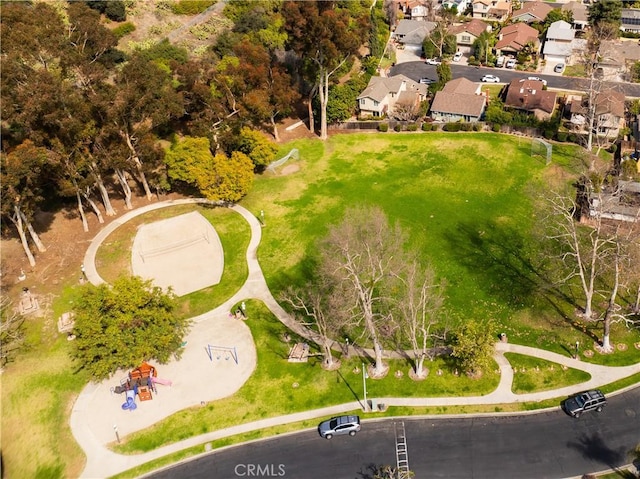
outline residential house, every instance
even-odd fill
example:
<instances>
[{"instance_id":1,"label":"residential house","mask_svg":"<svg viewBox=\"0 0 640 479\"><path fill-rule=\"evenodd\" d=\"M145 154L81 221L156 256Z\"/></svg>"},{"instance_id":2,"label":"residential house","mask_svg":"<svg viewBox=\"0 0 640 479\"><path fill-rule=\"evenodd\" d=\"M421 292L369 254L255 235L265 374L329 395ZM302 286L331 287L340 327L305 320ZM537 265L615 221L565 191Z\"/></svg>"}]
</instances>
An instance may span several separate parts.
<instances>
[{"instance_id":1,"label":"residential house","mask_svg":"<svg viewBox=\"0 0 640 479\"><path fill-rule=\"evenodd\" d=\"M600 46L598 62L598 67L602 69L603 75L603 79L610 81L621 81L628 74L628 66L640 61L640 44L634 39L619 39L617 40L603 40Z\"/></svg>"},{"instance_id":2,"label":"residential house","mask_svg":"<svg viewBox=\"0 0 640 479\"><path fill-rule=\"evenodd\" d=\"M631 8L627 9L626 8L621 10L621 23L620 28L623 32L636 33L640 33L640 9L635 9Z\"/></svg>"},{"instance_id":3,"label":"residential house","mask_svg":"<svg viewBox=\"0 0 640 479\"><path fill-rule=\"evenodd\" d=\"M456 38L457 46L459 51L470 52L474 43L483 32L491 31L491 26L483 21L478 19L474 19L468 22L450 27L449 34L454 35Z\"/></svg>"},{"instance_id":4,"label":"residential house","mask_svg":"<svg viewBox=\"0 0 640 479\"><path fill-rule=\"evenodd\" d=\"M442 7L449 9L454 9L457 15L463 15L471 4L471 0L442 0Z\"/></svg>"},{"instance_id":5,"label":"residential house","mask_svg":"<svg viewBox=\"0 0 640 479\"><path fill-rule=\"evenodd\" d=\"M428 15L427 0L396 0L398 5L399 10L403 13L405 19L423 21L427 20Z\"/></svg>"},{"instance_id":6,"label":"residential house","mask_svg":"<svg viewBox=\"0 0 640 479\"><path fill-rule=\"evenodd\" d=\"M482 19L489 21L503 22L508 19L512 12L512 4L510 0L473 0L472 6L473 12L472 17Z\"/></svg>"},{"instance_id":7,"label":"residential house","mask_svg":"<svg viewBox=\"0 0 640 479\"><path fill-rule=\"evenodd\" d=\"M568 63L573 53L574 47L575 31L567 21L560 20L551 24L548 29L546 35L546 40L543 49L543 55L545 60L549 63Z\"/></svg>"},{"instance_id":8,"label":"residential house","mask_svg":"<svg viewBox=\"0 0 640 479\"><path fill-rule=\"evenodd\" d=\"M635 223L639 221L640 209L640 182L619 180L614 188L606 188L600 193L591 195L589 212L592 217L596 216L617 221L622 221Z\"/></svg>"},{"instance_id":9,"label":"residential house","mask_svg":"<svg viewBox=\"0 0 640 479\"><path fill-rule=\"evenodd\" d=\"M414 50L418 55L422 50L422 44L424 40L436 27L436 23L426 21L408 20L402 19L398 24L392 34L392 38L398 43L404 46L404 48Z\"/></svg>"},{"instance_id":10,"label":"residential house","mask_svg":"<svg viewBox=\"0 0 640 479\"><path fill-rule=\"evenodd\" d=\"M437 92L431 105L430 112L431 117L436 121L453 122L459 121L470 122L478 122L484 113L487 102L486 96L482 94L481 85L472 82L464 78L460 78L447 82L443 89Z\"/></svg>"},{"instance_id":11,"label":"residential house","mask_svg":"<svg viewBox=\"0 0 640 479\"><path fill-rule=\"evenodd\" d=\"M516 54L522 50L527 43L532 43L534 47L534 51L539 52L540 44L538 37L538 31L525 23L515 23L502 28L498 37L498 41L494 47L497 55L510 54Z\"/></svg>"},{"instance_id":12,"label":"residential house","mask_svg":"<svg viewBox=\"0 0 640 479\"><path fill-rule=\"evenodd\" d=\"M516 79L510 82L508 87L504 104L508 107L524 111L534 115L539 120L546 120L551 117L555 109L557 93L544 90L542 81L538 80Z\"/></svg>"},{"instance_id":13,"label":"residential house","mask_svg":"<svg viewBox=\"0 0 640 479\"><path fill-rule=\"evenodd\" d=\"M570 2L563 4L561 8L562 11L571 11L573 18L572 26L574 30L583 30L587 28L588 24L588 7L583 2L577 1L570 1Z\"/></svg>"},{"instance_id":14,"label":"residential house","mask_svg":"<svg viewBox=\"0 0 640 479\"><path fill-rule=\"evenodd\" d=\"M392 115L394 107L398 101L404 104L409 103L417 105L426 99L428 89L427 85L420 84L403 75L396 75L392 77L372 77L364 91L357 98L361 115L366 116L381 117L385 115Z\"/></svg>"},{"instance_id":15,"label":"residential house","mask_svg":"<svg viewBox=\"0 0 640 479\"><path fill-rule=\"evenodd\" d=\"M617 138L620 130L624 125L625 99L624 93L610 89L598 92L595 101L595 109L594 128L597 132L597 136L613 139ZM584 131L588 130L588 116L589 102L587 97L573 96L568 100L570 101L569 110L570 122L573 127L580 131Z\"/></svg>"},{"instance_id":16,"label":"residential house","mask_svg":"<svg viewBox=\"0 0 640 479\"><path fill-rule=\"evenodd\" d=\"M548 14L554 8L547 3L540 0L535 0L533 1L527 1L523 2L521 8L513 12L511 19L514 22L521 22L529 24L536 22L543 22Z\"/></svg>"}]
</instances>

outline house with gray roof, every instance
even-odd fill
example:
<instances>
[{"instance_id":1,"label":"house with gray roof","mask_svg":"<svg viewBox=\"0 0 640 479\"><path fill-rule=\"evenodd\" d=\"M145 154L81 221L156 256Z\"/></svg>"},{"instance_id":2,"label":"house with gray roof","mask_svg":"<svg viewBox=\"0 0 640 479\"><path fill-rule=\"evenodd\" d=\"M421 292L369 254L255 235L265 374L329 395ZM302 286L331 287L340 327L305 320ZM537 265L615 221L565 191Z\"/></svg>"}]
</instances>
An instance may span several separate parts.
<instances>
[{"instance_id":1,"label":"house with gray roof","mask_svg":"<svg viewBox=\"0 0 640 479\"><path fill-rule=\"evenodd\" d=\"M570 1L570 2L563 4L561 8L563 12L567 11L571 12L573 17L572 26L575 30L584 30L588 25L588 10L587 5L580 1Z\"/></svg>"},{"instance_id":2,"label":"house with gray roof","mask_svg":"<svg viewBox=\"0 0 640 479\"><path fill-rule=\"evenodd\" d=\"M404 45L405 48L416 49L422 49L423 40L435 29L437 23L426 21L410 20L402 19L397 25L392 34L392 38L398 43Z\"/></svg>"},{"instance_id":3,"label":"house with gray roof","mask_svg":"<svg viewBox=\"0 0 640 479\"><path fill-rule=\"evenodd\" d=\"M487 103L487 98L482 93L480 85L464 78L459 78L447 82L443 89L437 92L431 105L430 112L431 117L436 121L451 122L463 121L466 122L478 122L484 113Z\"/></svg>"},{"instance_id":4,"label":"house with gray roof","mask_svg":"<svg viewBox=\"0 0 640 479\"><path fill-rule=\"evenodd\" d=\"M571 57L574 49L573 42L575 38L575 31L568 22L560 20L551 24L546 34L546 40L543 49L543 56L547 62L556 63L567 63Z\"/></svg>"},{"instance_id":5,"label":"house with gray roof","mask_svg":"<svg viewBox=\"0 0 640 479\"><path fill-rule=\"evenodd\" d=\"M392 77L372 77L364 91L357 98L359 108L361 116L371 116L375 117L392 116L394 107L398 102L404 105L408 104L417 106L426 99L428 89L427 85L420 84L403 75L396 75Z\"/></svg>"}]
</instances>

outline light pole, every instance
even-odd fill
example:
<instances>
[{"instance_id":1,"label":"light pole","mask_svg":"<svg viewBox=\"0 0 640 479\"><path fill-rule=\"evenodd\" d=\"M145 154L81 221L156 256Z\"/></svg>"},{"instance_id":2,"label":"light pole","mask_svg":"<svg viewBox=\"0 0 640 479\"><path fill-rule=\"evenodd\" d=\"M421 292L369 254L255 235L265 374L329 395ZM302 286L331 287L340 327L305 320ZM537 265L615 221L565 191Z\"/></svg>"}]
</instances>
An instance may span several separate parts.
<instances>
[{"instance_id":1,"label":"light pole","mask_svg":"<svg viewBox=\"0 0 640 479\"><path fill-rule=\"evenodd\" d=\"M579 355L579 341L576 341L575 347L576 349L575 359L578 359Z\"/></svg>"},{"instance_id":2,"label":"light pole","mask_svg":"<svg viewBox=\"0 0 640 479\"><path fill-rule=\"evenodd\" d=\"M120 439L117 425L115 424L114 423L113 427L116 437L118 443L120 443Z\"/></svg>"},{"instance_id":3,"label":"light pole","mask_svg":"<svg viewBox=\"0 0 640 479\"><path fill-rule=\"evenodd\" d=\"M364 361L362 364L363 380L364 400L364 411L366 412L368 408L367 398L367 394L366 379L367 375Z\"/></svg>"}]
</instances>

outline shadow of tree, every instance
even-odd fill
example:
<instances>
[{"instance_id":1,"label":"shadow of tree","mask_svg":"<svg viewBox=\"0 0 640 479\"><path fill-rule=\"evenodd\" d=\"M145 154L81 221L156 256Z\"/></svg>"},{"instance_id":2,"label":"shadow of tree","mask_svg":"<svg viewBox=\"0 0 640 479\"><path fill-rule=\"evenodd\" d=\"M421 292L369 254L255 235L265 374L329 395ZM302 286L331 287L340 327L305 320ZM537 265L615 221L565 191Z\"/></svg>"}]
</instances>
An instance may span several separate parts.
<instances>
[{"instance_id":1,"label":"shadow of tree","mask_svg":"<svg viewBox=\"0 0 640 479\"><path fill-rule=\"evenodd\" d=\"M599 434L595 433L591 435L584 434L579 438L577 442L569 441L567 444L568 447L581 453L583 457L600 463L605 465L611 469L617 472L627 459L627 451L623 448L616 450L612 449L607 445Z\"/></svg>"},{"instance_id":2,"label":"shadow of tree","mask_svg":"<svg viewBox=\"0 0 640 479\"><path fill-rule=\"evenodd\" d=\"M466 268L469 275L476 278L476 283L488 293L514 308L522 308L535 305L535 301L543 300L569 325L597 341L598 337L591 331L584 331L573 318L567 314L567 306L580 310L577 299L569 288L565 288L551 277L558 268L541 246L529 244L519 229L493 221L488 221L483 223L460 223L456 229L449 231L447 238L457 262Z\"/></svg>"}]
</instances>

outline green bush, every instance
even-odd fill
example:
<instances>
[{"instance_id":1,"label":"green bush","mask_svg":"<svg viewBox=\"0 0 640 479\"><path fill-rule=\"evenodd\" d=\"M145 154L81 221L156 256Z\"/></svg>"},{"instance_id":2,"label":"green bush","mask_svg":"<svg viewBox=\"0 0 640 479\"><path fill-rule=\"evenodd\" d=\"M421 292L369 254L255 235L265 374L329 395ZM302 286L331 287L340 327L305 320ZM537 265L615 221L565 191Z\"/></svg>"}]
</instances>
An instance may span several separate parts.
<instances>
[{"instance_id":1,"label":"green bush","mask_svg":"<svg viewBox=\"0 0 640 479\"><path fill-rule=\"evenodd\" d=\"M615 153L617 150L617 146L616 144L612 144L608 149L609 152L611 153Z\"/></svg>"},{"instance_id":2,"label":"green bush","mask_svg":"<svg viewBox=\"0 0 640 479\"><path fill-rule=\"evenodd\" d=\"M555 133L555 131L550 129L545 129L543 132L543 137L546 139L551 139L554 137Z\"/></svg>"},{"instance_id":3,"label":"green bush","mask_svg":"<svg viewBox=\"0 0 640 479\"><path fill-rule=\"evenodd\" d=\"M501 125L499 124L495 124L495 122L492 126L492 131L495 132L500 132L501 128Z\"/></svg>"},{"instance_id":4,"label":"green bush","mask_svg":"<svg viewBox=\"0 0 640 479\"><path fill-rule=\"evenodd\" d=\"M383 132L387 132L389 127L390 126L386 123L382 123L378 125L378 131Z\"/></svg>"},{"instance_id":5,"label":"green bush","mask_svg":"<svg viewBox=\"0 0 640 479\"><path fill-rule=\"evenodd\" d=\"M402 126L401 124L397 124L394 128L395 131L398 132L402 131Z\"/></svg>"},{"instance_id":6,"label":"green bush","mask_svg":"<svg viewBox=\"0 0 640 479\"><path fill-rule=\"evenodd\" d=\"M478 123L474 123L473 126L473 131L474 131L478 132L482 130L482 125Z\"/></svg>"},{"instance_id":7,"label":"green bush","mask_svg":"<svg viewBox=\"0 0 640 479\"><path fill-rule=\"evenodd\" d=\"M578 137L576 134L570 133L567 138L569 142L574 143L578 143Z\"/></svg>"},{"instance_id":8,"label":"green bush","mask_svg":"<svg viewBox=\"0 0 640 479\"><path fill-rule=\"evenodd\" d=\"M171 10L174 14L181 15L197 15L216 3L216 0L178 0L171 5Z\"/></svg>"},{"instance_id":9,"label":"green bush","mask_svg":"<svg viewBox=\"0 0 640 479\"><path fill-rule=\"evenodd\" d=\"M451 132L455 132L460 131L462 125L459 123L447 123L442 127L443 131Z\"/></svg>"},{"instance_id":10,"label":"green bush","mask_svg":"<svg viewBox=\"0 0 640 479\"><path fill-rule=\"evenodd\" d=\"M125 23L118 26L112 30L113 34L119 39L131 33L136 30L136 28L134 24L130 22Z\"/></svg>"},{"instance_id":11,"label":"green bush","mask_svg":"<svg viewBox=\"0 0 640 479\"><path fill-rule=\"evenodd\" d=\"M556 136L557 140L561 142L566 142L568 137L568 133L566 132L558 132Z\"/></svg>"},{"instance_id":12,"label":"green bush","mask_svg":"<svg viewBox=\"0 0 640 479\"><path fill-rule=\"evenodd\" d=\"M418 127L418 125L414 123L407 126L407 131L417 131Z\"/></svg>"},{"instance_id":13,"label":"green bush","mask_svg":"<svg viewBox=\"0 0 640 479\"><path fill-rule=\"evenodd\" d=\"M431 124L424 122L426 123L422 123L421 127L422 131L430 131L431 129Z\"/></svg>"}]
</instances>

